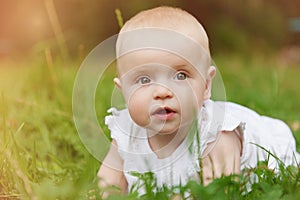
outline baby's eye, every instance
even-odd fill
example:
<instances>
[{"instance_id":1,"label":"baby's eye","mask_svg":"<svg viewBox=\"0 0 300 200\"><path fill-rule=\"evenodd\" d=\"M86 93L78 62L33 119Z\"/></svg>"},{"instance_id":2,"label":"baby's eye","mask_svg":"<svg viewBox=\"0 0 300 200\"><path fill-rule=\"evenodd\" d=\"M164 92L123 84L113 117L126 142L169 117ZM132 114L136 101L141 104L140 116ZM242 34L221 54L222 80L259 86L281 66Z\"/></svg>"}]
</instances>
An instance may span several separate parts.
<instances>
[{"instance_id":1,"label":"baby's eye","mask_svg":"<svg viewBox=\"0 0 300 200\"><path fill-rule=\"evenodd\" d=\"M185 80L187 78L187 74L184 73L184 72L180 72L175 75L175 80Z\"/></svg>"},{"instance_id":2,"label":"baby's eye","mask_svg":"<svg viewBox=\"0 0 300 200\"><path fill-rule=\"evenodd\" d=\"M147 84L151 82L151 80L147 77L142 77L138 79L137 83L142 84Z\"/></svg>"}]
</instances>

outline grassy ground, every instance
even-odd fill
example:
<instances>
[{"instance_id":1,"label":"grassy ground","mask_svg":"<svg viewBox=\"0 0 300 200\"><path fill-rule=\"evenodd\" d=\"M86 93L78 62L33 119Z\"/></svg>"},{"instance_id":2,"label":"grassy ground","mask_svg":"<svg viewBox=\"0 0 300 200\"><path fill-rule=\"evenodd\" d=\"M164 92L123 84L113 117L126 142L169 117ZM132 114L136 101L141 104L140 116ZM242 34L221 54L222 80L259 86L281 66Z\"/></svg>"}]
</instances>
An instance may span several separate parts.
<instances>
[{"instance_id":1,"label":"grassy ground","mask_svg":"<svg viewBox=\"0 0 300 200\"><path fill-rule=\"evenodd\" d=\"M13 63L5 62L1 63L0 74L0 199L99 199L96 175L100 163L89 154L81 142L77 134L72 115L72 89L79 63L68 63L56 62L52 65L43 61ZM256 110L262 114L280 118L288 123L296 136L298 150L300 150L300 111L300 87L299 80L300 68L292 67L283 67L275 59L255 58L241 58L233 56L217 56L215 61L220 70L225 84L227 99L247 106ZM280 176L265 168L264 162L259 167L253 170L259 177L258 183L253 185L252 192L246 195L244 184L246 180L235 181L232 177L226 177L217 180L207 187L191 182L188 186L180 188L181 192L188 191L195 198L220 199L300 199L299 171L295 169L289 168L282 168ZM101 83L107 90L97 91L96 108L100 124L103 124L103 119L105 112L110 106L111 101L108 97L113 89L112 84L113 70L109 70ZM149 192L143 199L167 198L171 190L162 189L156 194ZM140 178L152 180L151 173ZM148 188L152 189L155 185L149 180ZM124 199L137 197L135 192Z\"/></svg>"}]
</instances>

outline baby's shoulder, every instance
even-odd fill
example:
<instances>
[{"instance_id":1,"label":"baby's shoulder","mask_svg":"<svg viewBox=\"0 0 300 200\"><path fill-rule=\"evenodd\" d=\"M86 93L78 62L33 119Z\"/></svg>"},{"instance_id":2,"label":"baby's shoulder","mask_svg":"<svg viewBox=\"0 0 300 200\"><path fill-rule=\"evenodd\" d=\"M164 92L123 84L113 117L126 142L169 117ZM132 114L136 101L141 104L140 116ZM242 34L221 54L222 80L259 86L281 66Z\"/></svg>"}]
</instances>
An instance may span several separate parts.
<instances>
[{"instance_id":1,"label":"baby's shoulder","mask_svg":"<svg viewBox=\"0 0 300 200\"><path fill-rule=\"evenodd\" d=\"M223 128L233 123L234 124L238 124L242 122L244 118L254 117L258 117L259 115L255 112L241 105L232 102L207 100L208 101L205 101L204 105L199 114L198 118L200 122L201 123L205 122L211 126L216 127Z\"/></svg>"},{"instance_id":2,"label":"baby's shoulder","mask_svg":"<svg viewBox=\"0 0 300 200\"><path fill-rule=\"evenodd\" d=\"M128 109L117 110L116 108L110 108L107 113L111 113L111 114L105 117L105 123L108 127L111 132L111 136L112 138L118 140L116 141L124 140L122 141L127 141L133 136L140 134L143 130L141 127L136 124L135 123L132 119L129 113Z\"/></svg>"},{"instance_id":3,"label":"baby's shoulder","mask_svg":"<svg viewBox=\"0 0 300 200\"><path fill-rule=\"evenodd\" d=\"M128 109L117 110L117 109L113 107L113 108L108 109L108 111L106 112L111 113L105 117L105 123L108 127L110 129L122 129L120 130L127 129L129 125L130 127L130 123L129 123L131 119L129 113Z\"/></svg>"},{"instance_id":4,"label":"baby's shoulder","mask_svg":"<svg viewBox=\"0 0 300 200\"><path fill-rule=\"evenodd\" d=\"M204 106L208 107L208 113L212 116L217 116L217 118L221 118L228 122L229 119L229 121L234 120L234 121L238 119L240 121L246 122L249 121L260 121L261 117L262 116L255 111L243 105L232 102L224 101L215 101L209 100Z\"/></svg>"}]
</instances>

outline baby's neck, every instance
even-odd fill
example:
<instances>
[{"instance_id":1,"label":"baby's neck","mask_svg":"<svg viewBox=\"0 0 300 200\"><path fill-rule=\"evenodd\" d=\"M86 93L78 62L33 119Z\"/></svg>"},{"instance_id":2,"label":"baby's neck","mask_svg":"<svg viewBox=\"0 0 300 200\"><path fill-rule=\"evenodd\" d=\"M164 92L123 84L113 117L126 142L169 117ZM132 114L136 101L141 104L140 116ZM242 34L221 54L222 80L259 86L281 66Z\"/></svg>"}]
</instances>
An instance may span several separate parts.
<instances>
[{"instance_id":1,"label":"baby's neck","mask_svg":"<svg viewBox=\"0 0 300 200\"><path fill-rule=\"evenodd\" d=\"M150 147L155 154L156 154L158 158L165 158L171 156L172 154L178 147L183 141L186 137L188 132L188 128L182 128L178 130L171 134L161 135L162 134L157 134L148 138L148 140Z\"/></svg>"}]
</instances>

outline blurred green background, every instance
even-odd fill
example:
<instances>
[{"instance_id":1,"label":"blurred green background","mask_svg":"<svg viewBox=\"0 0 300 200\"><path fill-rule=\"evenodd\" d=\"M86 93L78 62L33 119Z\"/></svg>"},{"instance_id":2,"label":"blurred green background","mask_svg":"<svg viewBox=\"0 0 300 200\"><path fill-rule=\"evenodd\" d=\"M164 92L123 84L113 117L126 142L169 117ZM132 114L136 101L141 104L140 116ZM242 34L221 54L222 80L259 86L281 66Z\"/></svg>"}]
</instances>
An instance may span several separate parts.
<instances>
[{"instance_id":1,"label":"blurred green background","mask_svg":"<svg viewBox=\"0 0 300 200\"><path fill-rule=\"evenodd\" d=\"M168 5L180 7L186 10L192 14L203 23L210 37L211 48L214 53L222 53L233 52L246 53L261 52L278 50L288 45L300 44L299 33L295 32L291 24L291 20L300 16L300 4L299 0L248 0L244 1L234 0L223 1L219 0L166 0L162 1L154 0L79 0L1 0L0 13L0 23L1 27L0 38L0 56L3 57L13 54L20 56L27 56L44 50L45 46L51 48L55 53L59 51L57 40L64 43L65 47L64 54L77 57L79 52L86 54L100 42L118 32L119 28L115 15L115 9L119 7L125 21L139 11L156 6L163 5Z\"/></svg>"},{"instance_id":2,"label":"blurred green background","mask_svg":"<svg viewBox=\"0 0 300 200\"><path fill-rule=\"evenodd\" d=\"M115 11L119 8L125 21L138 12L142 10L160 5L167 5L180 7L193 14L204 26L208 32L213 58L221 73L225 86L227 99L247 106L263 114L282 119L291 127L296 138L298 151L300 150L300 83L300 34L299 30L300 0L245 0L167 0L163 1L151 0L6 0L0 0L0 195L0 199L99 199L96 174L100 164L86 149L79 138L73 121L72 104L72 93L75 76L83 60L94 47L107 38L118 33L119 27ZM101 126L107 109L111 106L111 96L113 88L112 80L115 75L114 67L107 70L101 81L102 86L97 91L95 102L97 115ZM108 130L104 128L105 134L109 135Z\"/></svg>"}]
</instances>

